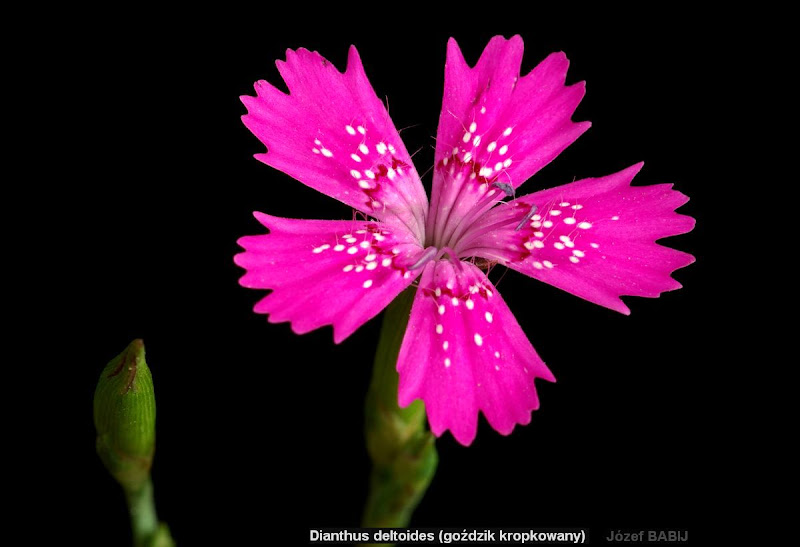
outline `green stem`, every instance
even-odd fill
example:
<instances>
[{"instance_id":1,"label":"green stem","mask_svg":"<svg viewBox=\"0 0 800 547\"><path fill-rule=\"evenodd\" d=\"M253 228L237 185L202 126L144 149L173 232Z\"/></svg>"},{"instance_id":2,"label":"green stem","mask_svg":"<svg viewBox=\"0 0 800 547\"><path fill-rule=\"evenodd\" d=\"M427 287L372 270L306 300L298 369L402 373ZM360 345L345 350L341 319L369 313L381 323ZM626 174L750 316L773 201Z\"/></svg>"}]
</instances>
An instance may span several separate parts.
<instances>
[{"instance_id":1,"label":"green stem","mask_svg":"<svg viewBox=\"0 0 800 547\"><path fill-rule=\"evenodd\" d=\"M145 546L150 537L154 535L158 528L158 520L155 509L152 480L149 477L138 489L126 489L125 493L130 514L133 534L134 544L137 547Z\"/></svg>"},{"instance_id":2,"label":"green stem","mask_svg":"<svg viewBox=\"0 0 800 547\"><path fill-rule=\"evenodd\" d=\"M124 487L125 494L130 515L134 547L174 547L175 543L171 536L167 525L159 522L156 513L153 492L153 485L149 477L137 487Z\"/></svg>"},{"instance_id":3,"label":"green stem","mask_svg":"<svg viewBox=\"0 0 800 547\"><path fill-rule=\"evenodd\" d=\"M438 461L434 443L435 438L426 428L426 416L422 401L416 401L406 408L400 408L397 403L398 389L397 358L406 328L416 289L409 288L398 296L386 310L374 362L373 377L367 394L365 431L367 446L373 465L370 482L370 489L363 516L362 527L407 527L414 510L423 496L434 475Z\"/></svg>"}]
</instances>

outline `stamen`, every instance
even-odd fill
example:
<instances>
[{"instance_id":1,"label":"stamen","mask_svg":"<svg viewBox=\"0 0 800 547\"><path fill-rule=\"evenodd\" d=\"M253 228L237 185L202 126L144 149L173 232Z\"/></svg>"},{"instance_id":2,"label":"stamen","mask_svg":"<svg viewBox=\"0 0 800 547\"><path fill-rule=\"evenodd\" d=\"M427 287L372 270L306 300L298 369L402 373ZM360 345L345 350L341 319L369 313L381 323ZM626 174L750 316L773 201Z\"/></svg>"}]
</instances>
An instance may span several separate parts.
<instances>
[{"instance_id":1,"label":"stamen","mask_svg":"<svg viewBox=\"0 0 800 547\"><path fill-rule=\"evenodd\" d=\"M505 183L497 182L493 182L492 184L503 191L507 197L514 197L515 193L513 186L509 184Z\"/></svg>"},{"instance_id":2,"label":"stamen","mask_svg":"<svg viewBox=\"0 0 800 547\"><path fill-rule=\"evenodd\" d=\"M415 270L420 268L426 264L431 260L437 255L438 249L433 246L428 246L425 250L416 263L408 268L410 270Z\"/></svg>"},{"instance_id":3,"label":"stamen","mask_svg":"<svg viewBox=\"0 0 800 547\"><path fill-rule=\"evenodd\" d=\"M448 247L442 247L436 255L436 259L437 259L444 255L448 255L450 260L456 267L460 274L461 270L462 272L463 266L460 261L456 252L452 248Z\"/></svg>"},{"instance_id":4,"label":"stamen","mask_svg":"<svg viewBox=\"0 0 800 547\"><path fill-rule=\"evenodd\" d=\"M515 228L515 231L520 231L533 216L538 210L538 206L534 204L526 215Z\"/></svg>"}]
</instances>

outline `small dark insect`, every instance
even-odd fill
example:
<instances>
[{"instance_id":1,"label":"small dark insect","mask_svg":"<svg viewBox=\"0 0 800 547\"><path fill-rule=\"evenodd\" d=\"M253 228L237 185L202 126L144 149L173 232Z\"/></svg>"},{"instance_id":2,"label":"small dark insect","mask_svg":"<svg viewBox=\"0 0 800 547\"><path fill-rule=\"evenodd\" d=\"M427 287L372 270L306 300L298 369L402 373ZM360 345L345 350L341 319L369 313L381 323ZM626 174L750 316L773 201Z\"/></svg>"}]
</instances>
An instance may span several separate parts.
<instances>
[{"instance_id":1,"label":"small dark insect","mask_svg":"<svg viewBox=\"0 0 800 547\"><path fill-rule=\"evenodd\" d=\"M514 231L520 231L525 225L533 216L538 210L538 206L534 204L529 211L516 227Z\"/></svg>"},{"instance_id":2,"label":"small dark insect","mask_svg":"<svg viewBox=\"0 0 800 547\"><path fill-rule=\"evenodd\" d=\"M515 194L514 188L510 184L498 182L494 182L493 185L504 191L507 197L513 197Z\"/></svg>"}]
</instances>

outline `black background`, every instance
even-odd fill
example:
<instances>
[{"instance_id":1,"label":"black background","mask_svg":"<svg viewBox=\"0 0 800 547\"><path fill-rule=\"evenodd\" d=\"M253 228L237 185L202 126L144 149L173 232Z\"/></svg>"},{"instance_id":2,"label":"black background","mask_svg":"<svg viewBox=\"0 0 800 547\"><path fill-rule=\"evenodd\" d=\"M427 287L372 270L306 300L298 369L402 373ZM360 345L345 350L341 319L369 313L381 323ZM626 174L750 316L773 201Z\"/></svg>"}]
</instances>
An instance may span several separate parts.
<instances>
[{"instance_id":1,"label":"black background","mask_svg":"<svg viewBox=\"0 0 800 547\"><path fill-rule=\"evenodd\" d=\"M44 74L61 74L61 86L43 107L66 109L66 119L43 126L71 150L62 167L77 178L51 190L46 198L60 213L48 223L47 258L60 269L57 280L42 271L45 290L62 289L47 308L60 360L73 365L62 381L72 389L55 414L68 451L57 458L61 483L44 485L28 510L65 516L58 532L92 545L126 545L130 537L122 494L95 458L91 403L95 382L104 365L136 337L144 338L158 400L158 448L153 472L159 513L181 545L254 541L279 534L283 544L304 544L308 528L358 525L369 473L362 432L362 409L380 322L374 319L337 347L328 327L300 337L250 311L262 293L241 288L233 260L238 236L262 232L251 211L298 218L350 218L351 210L253 159L263 147L239 121L244 109L238 99L260 78L282 84L273 63L288 47L317 49L343 71L349 44L355 43L378 96L388 96L392 116L403 137L421 174L430 166L441 100L446 39L454 35L472 65L492 35L521 33L525 41L524 74L552 51L564 50L571 60L568 83L587 80L587 94L573 119L592 121L594 127L523 187L524 193L585 177L605 175L644 160L637 184L672 182L692 199L681 211L698 219L694 232L664 242L695 255L698 262L674 275L686 287L656 299L625 298L633 313L628 318L509 271L497 285L526 333L558 379L557 384L538 383L541 405L530 424L503 438L482 420L475 444L464 449L448 433L438 441L440 469L410 524L421 527L538 526L590 526L595 537L617 528L699 528L697 519L710 497L708 448L715 442L707 372L716 352L704 331L715 319L719 285L712 282L713 251L707 233L714 202L713 134L724 111L714 97L720 65L730 57L725 40L684 20L661 25L655 15L635 24L576 25L561 19L507 16L496 27L476 13L464 22L447 21L433 29L414 26L397 13L339 23L310 9L295 22L243 13L237 23L225 24L210 15L194 20L150 17L74 31L39 66Z\"/></svg>"}]
</instances>

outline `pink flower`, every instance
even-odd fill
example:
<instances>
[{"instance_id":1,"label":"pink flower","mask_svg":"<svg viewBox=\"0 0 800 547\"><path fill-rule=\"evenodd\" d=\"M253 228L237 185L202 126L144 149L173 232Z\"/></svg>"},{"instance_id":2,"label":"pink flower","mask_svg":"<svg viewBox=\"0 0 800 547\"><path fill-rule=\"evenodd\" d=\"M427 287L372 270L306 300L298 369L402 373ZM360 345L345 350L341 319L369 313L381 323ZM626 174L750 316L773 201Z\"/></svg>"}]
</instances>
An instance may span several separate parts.
<instances>
[{"instance_id":1,"label":"pink flower","mask_svg":"<svg viewBox=\"0 0 800 547\"><path fill-rule=\"evenodd\" d=\"M414 165L387 112L370 85L355 47L350 49L347 70L342 74L316 52L288 50L287 60L276 64L291 93L286 95L263 80L256 83L257 97L241 97L248 110L242 121L268 148L257 159L362 212L366 220L329 221L285 219L254 213L270 233L241 238L236 263L248 271L241 279L242 286L273 290L254 307L274 323L288 321L298 334L331 324L337 344L378 313L417 278L419 286L399 356L399 405L406 406L416 399L424 400L432 432L438 436L448 429L465 446L475 438L479 410L499 433L509 434L516 424L527 424L539 404L533 379L555 379L537 354L499 293L477 264L494 261L600 305L628 314L620 295L652 297L681 286L669 274L693 262L693 256L655 244L657 239L691 231L695 221L674 211L689 199L666 184L630 187L641 163L606 177L587 179L505 201L528 179L586 131L591 124L570 120L584 93L584 83L564 86L568 62L563 52L550 55L525 77L519 76L523 47L521 38L492 38L474 69L467 65L454 39L448 43L444 96L437 136L432 192L430 205Z\"/></svg>"}]
</instances>

